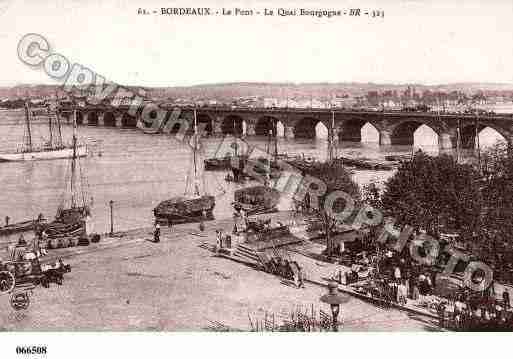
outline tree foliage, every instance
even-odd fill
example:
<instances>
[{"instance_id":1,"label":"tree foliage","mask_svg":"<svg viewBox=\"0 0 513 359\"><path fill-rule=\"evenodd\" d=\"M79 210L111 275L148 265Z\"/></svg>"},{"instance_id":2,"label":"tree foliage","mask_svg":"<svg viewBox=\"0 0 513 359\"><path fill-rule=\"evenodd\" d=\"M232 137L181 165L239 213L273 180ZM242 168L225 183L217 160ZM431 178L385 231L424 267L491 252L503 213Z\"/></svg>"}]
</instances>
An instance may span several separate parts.
<instances>
[{"instance_id":1,"label":"tree foliage","mask_svg":"<svg viewBox=\"0 0 513 359\"><path fill-rule=\"evenodd\" d=\"M485 219L480 232L480 255L489 262L498 266L504 271L505 264L513 259L513 148L504 143L499 143L485 152L483 156L483 172L484 176L483 183L483 216Z\"/></svg>"},{"instance_id":2,"label":"tree foliage","mask_svg":"<svg viewBox=\"0 0 513 359\"><path fill-rule=\"evenodd\" d=\"M331 239L331 233L337 221L330 213L340 213L345 210L347 206L359 205L360 199L360 193L358 185L353 180L350 172L348 171L340 160L335 160L326 162L316 162L304 170L304 174L312 177L323 182L326 186L326 190L323 195L318 197L317 206L313 207L324 224L327 242L327 255L333 254L334 245ZM332 206L326 206L327 197L337 191L341 191L348 195L353 199L352 203L348 203L343 197L339 197L334 201ZM307 195L304 199L307 202L311 202ZM330 207L332 212L328 209L326 207Z\"/></svg>"},{"instance_id":3,"label":"tree foliage","mask_svg":"<svg viewBox=\"0 0 513 359\"><path fill-rule=\"evenodd\" d=\"M443 231L448 232L458 232L464 238L472 238L479 226L482 201L479 185L479 173L470 166L458 164L453 157L446 155L431 157L419 151L410 162L403 163L395 175L385 183L385 189L381 199L384 213L395 218L398 225L409 225L416 229L423 230L430 234L437 236Z\"/></svg>"}]
</instances>

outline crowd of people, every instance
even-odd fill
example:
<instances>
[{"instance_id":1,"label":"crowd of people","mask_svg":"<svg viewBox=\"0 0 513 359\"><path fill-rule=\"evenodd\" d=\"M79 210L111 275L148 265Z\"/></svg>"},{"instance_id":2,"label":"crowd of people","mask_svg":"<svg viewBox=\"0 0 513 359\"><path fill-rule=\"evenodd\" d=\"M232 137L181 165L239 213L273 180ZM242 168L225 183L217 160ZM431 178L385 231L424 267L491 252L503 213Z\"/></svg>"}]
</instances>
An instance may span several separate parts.
<instances>
[{"instance_id":1,"label":"crowd of people","mask_svg":"<svg viewBox=\"0 0 513 359\"><path fill-rule=\"evenodd\" d=\"M438 315L441 327L457 330L467 331L472 330L513 330L513 311L510 301L510 295L506 288L502 289L502 293L495 293L493 282L485 291L477 292L463 286L457 286L450 291L438 290L444 286L436 281L441 278L436 267L428 267L420 265L414 261L405 253L398 253L382 248L376 248L371 260L364 256L367 264L371 269L368 280L363 282L361 286L355 286L360 290L383 303L403 305L409 304L425 307ZM357 271L353 268L344 274L346 278L336 278L340 282L346 284L356 283L363 278L357 276ZM473 278L478 281L484 278ZM360 258L358 263L363 263Z\"/></svg>"},{"instance_id":2,"label":"crowd of people","mask_svg":"<svg viewBox=\"0 0 513 359\"><path fill-rule=\"evenodd\" d=\"M442 300L438 305L437 310L441 327L462 331L470 331L474 330L481 331L496 331L513 330L513 312L511 308L509 292L503 291L501 300L496 299L485 294L474 295L470 292L458 294L452 298Z\"/></svg>"}]
</instances>

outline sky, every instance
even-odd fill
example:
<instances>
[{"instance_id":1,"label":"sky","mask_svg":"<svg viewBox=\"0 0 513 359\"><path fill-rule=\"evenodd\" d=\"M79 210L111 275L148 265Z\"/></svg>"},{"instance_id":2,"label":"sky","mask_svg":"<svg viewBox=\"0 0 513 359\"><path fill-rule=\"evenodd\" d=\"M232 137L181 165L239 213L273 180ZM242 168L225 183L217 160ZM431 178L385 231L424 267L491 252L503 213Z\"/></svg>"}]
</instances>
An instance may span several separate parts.
<instances>
[{"instance_id":1,"label":"sky","mask_svg":"<svg viewBox=\"0 0 513 359\"><path fill-rule=\"evenodd\" d=\"M0 0L0 44L2 49L0 87L23 83L55 83L40 69L33 69L22 63L16 56L17 43L25 33L38 33L47 38L53 51L90 68L112 81L126 85L157 86L184 86L209 83L236 82L354 82L439 84L459 82L493 82L513 84L513 2L509 0L478 1L394 0L348 2L332 0L266 2L262 1L204 0L196 2L186 1L76 0ZM239 16L182 17L147 15L138 15L137 10L142 6L150 11L166 7L210 7L216 12L237 7L257 10L282 8L337 9L359 8L383 10L385 15L384 19L359 18L346 16L338 18Z\"/></svg>"}]
</instances>

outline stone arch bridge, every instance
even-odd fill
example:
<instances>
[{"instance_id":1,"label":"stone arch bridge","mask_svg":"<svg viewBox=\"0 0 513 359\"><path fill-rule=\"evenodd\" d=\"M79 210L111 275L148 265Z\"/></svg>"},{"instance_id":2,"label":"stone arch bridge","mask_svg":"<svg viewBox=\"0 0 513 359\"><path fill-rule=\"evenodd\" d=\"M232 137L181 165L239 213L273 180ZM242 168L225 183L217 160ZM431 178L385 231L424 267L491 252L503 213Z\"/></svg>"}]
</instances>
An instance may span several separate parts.
<instances>
[{"instance_id":1,"label":"stone arch bridge","mask_svg":"<svg viewBox=\"0 0 513 359\"><path fill-rule=\"evenodd\" d=\"M342 109L331 110L327 109L255 108L209 107L198 107L197 112L197 121L205 125L205 132L209 135L238 134L249 136L265 136L271 131L276 134L280 125L283 129L283 133L286 138L315 138L315 129L318 123L323 123L329 130L333 129L335 137L343 141L361 141L361 128L367 123L373 126L379 134L380 145L412 145L414 133L420 126L426 125L438 134L438 142L441 150L456 147L458 127L463 148L472 148L475 142L476 128L478 133L488 126L501 134L509 143L513 145L513 114L489 114L476 116L475 114L420 112L388 111L370 111ZM134 116L129 115L128 106L115 106L98 105L77 108L77 121L79 125L91 125L111 127L135 127L141 115L141 110ZM194 108L190 107L180 107L182 118L192 121ZM71 113L69 108L61 107L58 112L64 121L70 121ZM160 106L168 112L166 119L175 107Z\"/></svg>"}]
</instances>

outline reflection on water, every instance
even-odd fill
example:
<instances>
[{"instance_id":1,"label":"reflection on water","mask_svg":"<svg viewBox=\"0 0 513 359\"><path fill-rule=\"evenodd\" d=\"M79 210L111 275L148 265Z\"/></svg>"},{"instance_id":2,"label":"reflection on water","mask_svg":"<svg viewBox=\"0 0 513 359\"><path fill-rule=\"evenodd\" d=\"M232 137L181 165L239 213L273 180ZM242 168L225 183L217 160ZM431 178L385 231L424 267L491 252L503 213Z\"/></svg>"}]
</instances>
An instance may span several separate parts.
<instances>
[{"instance_id":1,"label":"reflection on water","mask_svg":"<svg viewBox=\"0 0 513 359\"><path fill-rule=\"evenodd\" d=\"M92 143L93 156L81 160L85 187L89 197L93 197L94 222L98 232L107 232L109 227L109 201L114 200L115 228L119 230L147 226L152 223L152 210L158 202L171 196L183 194L186 176L191 162L191 154L188 148L173 138L163 135L145 135L134 129L120 129L96 127L79 127L79 135L82 140ZM7 215L14 221L33 218L42 212L48 219L53 217L59 204L66 200L65 189L69 176L69 159L33 162L0 163L1 178L0 207L0 219ZM227 218L231 216L230 204L233 199L234 190L243 186L224 182L225 172L206 172L206 183L211 193L218 197L214 213L217 218ZM412 153L412 146L380 146L376 143L339 143L338 155L364 156L371 158L380 158L389 153ZM291 154L303 154L321 159L326 157L327 143L322 139L307 140L301 139L293 140L279 139L279 151ZM11 119L8 124L0 124L0 151L4 152L14 148L23 138L24 128L22 118ZM415 133L415 147L433 154L438 154L437 139L430 138L428 133ZM354 178L360 185L373 180L383 181L392 174L388 171L354 171ZM47 135L47 126L43 123L34 125L34 142L43 141ZM220 142L220 137L203 140L207 156L213 155ZM267 138L249 138L248 142L265 150ZM64 125L63 132L65 139L70 138L71 128ZM369 139L362 133L364 141Z\"/></svg>"}]
</instances>

